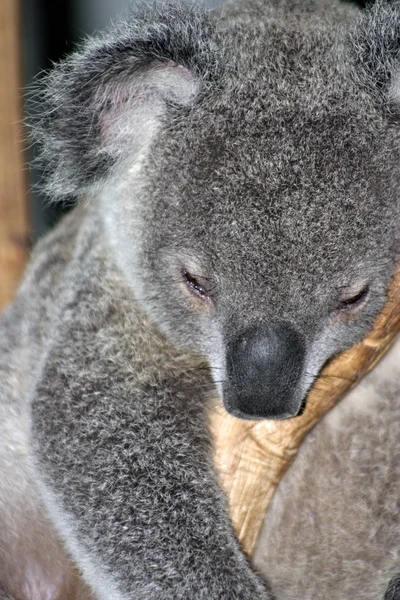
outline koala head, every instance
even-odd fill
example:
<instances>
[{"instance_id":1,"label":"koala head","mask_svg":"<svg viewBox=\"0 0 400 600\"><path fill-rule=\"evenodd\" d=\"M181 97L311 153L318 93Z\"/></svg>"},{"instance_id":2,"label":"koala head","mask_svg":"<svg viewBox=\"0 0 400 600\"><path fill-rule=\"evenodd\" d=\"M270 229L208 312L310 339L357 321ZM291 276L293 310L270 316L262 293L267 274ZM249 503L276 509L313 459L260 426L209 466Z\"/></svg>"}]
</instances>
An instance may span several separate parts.
<instances>
[{"instance_id":1,"label":"koala head","mask_svg":"<svg viewBox=\"0 0 400 600\"><path fill-rule=\"evenodd\" d=\"M44 107L35 129L47 170L47 191L54 197L86 197L102 215L110 249L139 303L174 344L206 355L227 409L236 416L248 418L283 418L298 415L310 387L325 362L355 343L369 330L384 302L399 252L398 219L398 188L400 180L400 57L400 2L379 1L369 10L355 17L349 8L349 25L343 25L343 6L321 1L321 9L311 8L311 1L268 3L262 0L214 13L173 5L136 15L87 43L49 75L39 98Z\"/></svg>"}]
</instances>

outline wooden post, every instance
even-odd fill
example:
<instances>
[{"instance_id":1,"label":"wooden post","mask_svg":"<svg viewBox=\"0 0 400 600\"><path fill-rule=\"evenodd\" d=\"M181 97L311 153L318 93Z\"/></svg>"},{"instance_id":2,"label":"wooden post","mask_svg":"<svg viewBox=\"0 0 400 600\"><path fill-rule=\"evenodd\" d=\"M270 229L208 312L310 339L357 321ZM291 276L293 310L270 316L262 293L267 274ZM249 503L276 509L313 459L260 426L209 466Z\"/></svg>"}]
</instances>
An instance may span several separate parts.
<instances>
[{"instance_id":1,"label":"wooden post","mask_svg":"<svg viewBox=\"0 0 400 600\"><path fill-rule=\"evenodd\" d=\"M0 5L0 312L13 297L28 255L29 237L27 194L25 181L23 147L22 143L23 135L21 123L22 105L21 63L20 4L19 0L1 0Z\"/></svg>"}]
</instances>

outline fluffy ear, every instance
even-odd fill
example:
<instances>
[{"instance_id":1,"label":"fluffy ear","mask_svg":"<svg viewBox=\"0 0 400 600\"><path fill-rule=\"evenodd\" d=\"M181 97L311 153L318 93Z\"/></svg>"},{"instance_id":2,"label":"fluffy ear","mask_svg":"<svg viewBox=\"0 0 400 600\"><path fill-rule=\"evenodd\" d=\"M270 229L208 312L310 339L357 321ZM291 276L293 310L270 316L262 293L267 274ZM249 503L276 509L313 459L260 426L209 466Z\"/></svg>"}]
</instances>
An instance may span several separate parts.
<instances>
[{"instance_id":1,"label":"fluffy ear","mask_svg":"<svg viewBox=\"0 0 400 600\"><path fill-rule=\"evenodd\" d=\"M365 12L362 18L352 33L351 39L353 52L357 68L363 83L385 109L400 114L400 0L376 0Z\"/></svg>"},{"instance_id":2,"label":"fluffy ear","mask_svg":"<svg viewBox=\"0 0 400 600\"><path fill-rule=\"evenodd\" d=\"M126 157L135 155L150 143L161 126L183 108L191 106L219 76L220 66L218 47L210 18L206 12L187 6L164 4L162 10L156 8L136 13L130 20L117 24L105 33L84 43L81 49L54 68L44 79L34 97L36 115L33 120L33 138L38 144L41 160L45 169L45 191L53 197L82 197L100 185Z\"/></svg>"}]
</instances>

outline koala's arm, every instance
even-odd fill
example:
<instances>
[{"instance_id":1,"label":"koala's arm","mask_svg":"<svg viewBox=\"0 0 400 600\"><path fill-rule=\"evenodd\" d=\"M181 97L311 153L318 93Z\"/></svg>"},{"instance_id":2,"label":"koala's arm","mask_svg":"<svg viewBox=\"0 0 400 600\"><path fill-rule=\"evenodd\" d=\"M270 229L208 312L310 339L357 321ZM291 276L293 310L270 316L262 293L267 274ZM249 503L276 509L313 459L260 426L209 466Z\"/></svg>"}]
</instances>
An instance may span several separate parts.
<instances>
[{"instance_id":1,"label":"koala's arm","mask_svg":"<svg viewBox=\"0 0 400 600\"><path fill-rule=\"evenodd\" d=\"M98 240L102 225L92 216L81 236L81 246L69 271L68 300L63 299L58 332L50 345L32 401L33 422L32 435L39 467L42 491L48 511L62 538L98 598L163 599L250 599L271 597L249 567L232 531L225 500L216 480L212 464L206 412L208 398L213 389L207 370L193 358L178 355L138 310L120 275L110 264Z\"/></svg>"},{"instance_id":2,"label":"koala's arm","mask_svg":"<svg viewBox=\"0 0 400 600\"><path fill-rule=\"evenodd\" d=\"M132 299L117 277L111 277L101 264L87 255L77 257L76 291L64 313L59 334L48 355L33 404L35 438L42 468L49 485L45 490L48 505L68 546L99 598L243 598L267 597L239 549L229 523L224 499L213 474L207 437L205 409L210 383L200 370L176 356L139 313L132 310Z\"/></svg>"},{"instance_id":3,"label":"koala's arm","mask_svg":"<svg viewBox=\"0 0 400 600\"><path fill-rule=\"evenodd\" d=\"M63 225L40 242L35 250L16 299L0 317L0 591L0 598L27 600L46 598L53 600L81 599L90 597L75 578L61 545L48 521L38 489L38 475L32 464L29 440L30 425L29 408L32 389L40 375L42 365L57 325L66 271L73 252L75 235L79 224L79 210L64 221Z\"/></svg>"}]
</instances>

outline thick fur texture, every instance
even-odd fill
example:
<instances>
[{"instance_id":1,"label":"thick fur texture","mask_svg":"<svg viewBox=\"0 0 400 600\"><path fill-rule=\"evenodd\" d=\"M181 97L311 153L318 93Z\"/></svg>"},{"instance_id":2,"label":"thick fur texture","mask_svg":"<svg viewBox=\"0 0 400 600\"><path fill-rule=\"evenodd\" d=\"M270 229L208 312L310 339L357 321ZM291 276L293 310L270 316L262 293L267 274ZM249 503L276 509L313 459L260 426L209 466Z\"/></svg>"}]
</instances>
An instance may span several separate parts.
<instances>
[{"instance_id":1,"label":"thick fur texture","mask_svg":"<svg viewBox=\"0 0 400 600\"><path fill-rule=\"evenodd\" d=\"M384 600L398 600L400 597L400 575L396 575L391 581L388 587L385 595Z\"/></svg>"},{"instance_id":2,"label":"thick fur texture","mask_svg":"<svg viewBox=\"0 0 400 600\"><path fill-rule=\"evenodd\" d=\"M80 198L84 201L37 249L16 300L2 318L0 340L0 561L0 581L8 596L30 600L40 597L59 598L67 576L62 546L82 572L82 578L96 599L206 600L271 598L269 592L250 568L233 534L224 497L216 482L207 427L207 406L218 390L230 412L254 418L296 415L324 362L365 335L386 299L386 290L399 257L398 194L400 173L397 69L400 2L380 2L362 16L354 7L336 2L259 0L243 4L236 2L213 14L169 5L139 14L90 41L45 78L37 100L44 110L33 128L46 169L47 192L54 198ZM40 562L40 535L59 548L48 566Z\"/></svg>"},{"instance_id":3,"label":"thick fur texture","mask_svg":"<svg viewBox=\"0 0 400 600\"><path fill-rule=\"evenodd\" d=\"M399 490L400 450L398 442L400 435L400 339L371 374L318 424L305 441L294 463L281 482L267 514L253 561L258 568L267 573L276 597L283 600L322 600L329 597L335 600L376 600L383 597L387 600L394 600L400 597L399 577L400 557L399 535L400 531Z\"/></svg>"},{"instance_id":4,"label":"thick fur texture","mask_svg":"<svg viewBox=\"0 0 400 600\"><path fill-rule=\"evenodd\" d=\"M188 98L173 89L177 84L170 70L168 84L163 86L161 81L150 77L150 73L173 64L186 67L203 90L218 79L221 69L219 49L215 39L215 26L207 13L189 4L183 8L171 2L160 9L138 8L132 21L120 22L95 38L88 38L79 52L73 54L50 73L45 86L39 85L32 98L38 107L33 137L41 146L41 160L46 166L45 188L51 198L83 197L94 187L108 177L124 151L132 154L134 140L138 137L138 121L144 118L149 128L149 117L138 114L140 107L149 104L148 114L170 111L187 102ZM113 133L107 137L105 121ZM159 103L167 105L161 111Z\"/></svg>"}]
</instances>

